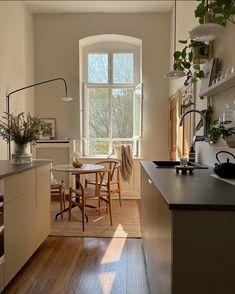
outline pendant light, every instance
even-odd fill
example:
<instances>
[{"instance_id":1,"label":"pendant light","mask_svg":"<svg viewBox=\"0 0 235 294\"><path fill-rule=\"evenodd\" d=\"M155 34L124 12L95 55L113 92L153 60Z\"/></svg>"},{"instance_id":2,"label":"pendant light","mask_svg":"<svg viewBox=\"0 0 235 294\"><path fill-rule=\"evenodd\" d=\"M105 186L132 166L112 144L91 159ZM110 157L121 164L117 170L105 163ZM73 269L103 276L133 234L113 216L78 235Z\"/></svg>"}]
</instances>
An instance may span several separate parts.
<instances>
[{"instance_id":1,"label":"pendant light","mask_svg":"<svg viewBox=\"0 0 235 294\"><path fill-rule=\"evenodd\" d=\"M176 79L178 79L185 76L187 74L184 71L180 70L179 71L176 67L175 61L175 57L174 59L173 70L169 72L164 75L165 78ZM176 50L176 0L174 2L174 53Z\"/></svg>"},{"instance_id":2,"label":"pendant light","mask_svg":"<svg viewBox=\"0 0 235 294\"><path fill-rule=\"evenodd\" d=\"M207 8L207 11L205 17L205 24L199 25L193 29L189 32L190 38L192 40L203 42L212 41L218 38L224 33L225 29L225 27L219 24L210 22L210 17L208 9L208 0L207 0L206 4Z\"/></svg>"}]
</instances>

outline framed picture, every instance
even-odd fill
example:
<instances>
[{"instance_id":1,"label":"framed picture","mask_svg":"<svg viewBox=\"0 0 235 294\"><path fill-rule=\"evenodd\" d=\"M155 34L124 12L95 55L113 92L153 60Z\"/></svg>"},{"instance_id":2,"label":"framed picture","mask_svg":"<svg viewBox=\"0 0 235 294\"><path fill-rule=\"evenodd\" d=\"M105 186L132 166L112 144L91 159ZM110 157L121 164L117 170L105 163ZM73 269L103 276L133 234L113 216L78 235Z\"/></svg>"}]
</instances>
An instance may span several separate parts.
<instances>
[{"instance_id":1,"label":"framed picture","mask_svg":"<svg viewBox=\"0 0 235 294\"><path fill-rule=\"evenodd\" d=\"M39 137L39 139L55 139L56 137L56 119L54 118L40 118L40 120L44 122L46 125L47 126L45 130L42 131Z\"/></svg>"},{"instance_id":2,"label":"framed picture","mask_svg":"<svg viewBox=\"0 0 235 294\"><path fill-rule=\"evenodd\" d=\"M203 96L203 94L212 84L212 82L214 79L215 78L218 67L218 58L213 58L207 63L203 65L203 70L205 74L205 76L203 80L201 82L201 86L199 96Z\"/></svg>"}]
</instances>

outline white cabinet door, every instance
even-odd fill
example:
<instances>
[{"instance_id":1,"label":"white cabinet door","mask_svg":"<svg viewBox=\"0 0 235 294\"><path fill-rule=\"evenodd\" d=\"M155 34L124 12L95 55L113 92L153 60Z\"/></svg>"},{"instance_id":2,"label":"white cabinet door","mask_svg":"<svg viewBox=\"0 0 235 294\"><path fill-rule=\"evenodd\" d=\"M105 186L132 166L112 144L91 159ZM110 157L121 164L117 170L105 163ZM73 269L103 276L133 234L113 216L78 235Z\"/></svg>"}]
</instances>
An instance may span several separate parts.
<instances>
[{"instance_id":1,"label":"white cabinet door","mask_svg":"<svg viewBox=\"0 0 235 294\"><path fill-rule=\"evenodd\" d=\"M24 172L10 176L4 179L4 186L5 190L4 197L4 225L5 229L4 238L5 257L4 272L4 284L6 285L15 275L28 259L29 259L36 249L36 222L35 218L36 210L36 186L35 169L31 169Z\"/></svg>"},{"instance_id":2,"label":"white cabinet door","mask_svg":"<svg viewBox=\"0 0 235 294\"><path fill-rule=\"evenodd\" d=\"M5 287L9 282L21 268L24 264L32 255L36 249L36 227L35 214L35 210L28 214L22 219L18 220L17 224L13 225L9 229L5 231L4 239L5 253L5 265L4 263L5 271Z\"/></svg>"}]
</instances>

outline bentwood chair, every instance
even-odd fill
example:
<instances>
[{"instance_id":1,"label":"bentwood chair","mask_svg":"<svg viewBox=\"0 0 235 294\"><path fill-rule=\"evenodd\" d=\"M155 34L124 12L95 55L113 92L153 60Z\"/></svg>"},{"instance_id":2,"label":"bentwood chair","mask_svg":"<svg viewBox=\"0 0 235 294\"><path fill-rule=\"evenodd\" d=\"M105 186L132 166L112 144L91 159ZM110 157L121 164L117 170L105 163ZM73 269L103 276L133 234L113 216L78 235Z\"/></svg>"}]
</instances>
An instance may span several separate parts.
<instances>
[{"instance_id":1,"label":"bentwood chair","mask_svg":"<svg viewBox=\"0 0 235 294\"><path fill-rule=\"evenodd\" d=\"M109 209L110 223L112 227L112 206L111 201L110 184L110 180L111 170L105 170L101 172L96 172L96 180L94 188L85 188L81 182L78 174L74 174L76 179L76 184L77 188L75 189L70 187L69 192L69 221L71 221L71 209L75 206L79 207L82 213L82 228L85 232L85 218L86 214L87 200L93 198L98 197L98 207L94 207L99 213L103 209L101 206L101 202L105 202L106 206L106 213ZM105 177L107 178L107 189L103 189L102 185ZM90 207L92 206L87 205Z\"/></svg>"},{"instance_id":2,"label":"bentwood chair","mask_svg":"<svg viewBox=\"0 0 235 294\"><path fill-rule=\"evenodd\" d=\"M57 183L51 184L51 197L54 198L59 198L60 204L60 212L62 220L63 218L63 211L65 208L65 191L64 182L63 180L59 183Z\"/></svg>"},{"instance_id":3,"label":"bentwood chair","mask_svg":"<svg viewBox=\"0 0 235 294\"><path fill-rule=\"evenodd\" d=\"M121 205L121 195L120 176L120 162L117 160L104 160L106 161L101 161L94 163L97 164L102 165L111 170L110 181L110 190L111 196L114 194L118 194L120 207ZM96 181L94 180L86 179L85 182L85 188L89 187L87 186L90 185L96 185ZM107 179L104 179L101 185L107 189L108 189L108 183Z\"/></svg>"}]
</instances>

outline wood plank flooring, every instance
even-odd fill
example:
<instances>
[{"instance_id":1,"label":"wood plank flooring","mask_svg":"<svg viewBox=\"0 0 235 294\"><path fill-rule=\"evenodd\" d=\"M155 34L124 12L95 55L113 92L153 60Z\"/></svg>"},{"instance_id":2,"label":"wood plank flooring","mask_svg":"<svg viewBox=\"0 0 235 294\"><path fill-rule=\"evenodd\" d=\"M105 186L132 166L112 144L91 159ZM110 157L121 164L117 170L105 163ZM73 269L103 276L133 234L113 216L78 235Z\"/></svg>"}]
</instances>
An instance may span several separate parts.
<instances>
[{"instance_id":1,"label":"wood plank flooring","mask_svg":"<svg viewBox=\"0 0 235 294\"><path fill-rule=\"evenodd\" d=\"M85 238L63 237L48 237L47 239L16 276L7 287L3 293L38 294L60 293L95 294L149 294L146 276L146 272L141 239L107 238Z\"/></svg>"}]
</instances>

